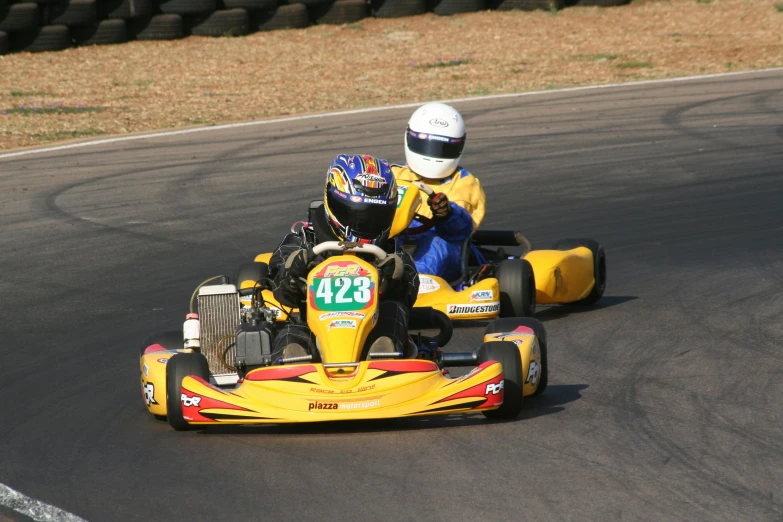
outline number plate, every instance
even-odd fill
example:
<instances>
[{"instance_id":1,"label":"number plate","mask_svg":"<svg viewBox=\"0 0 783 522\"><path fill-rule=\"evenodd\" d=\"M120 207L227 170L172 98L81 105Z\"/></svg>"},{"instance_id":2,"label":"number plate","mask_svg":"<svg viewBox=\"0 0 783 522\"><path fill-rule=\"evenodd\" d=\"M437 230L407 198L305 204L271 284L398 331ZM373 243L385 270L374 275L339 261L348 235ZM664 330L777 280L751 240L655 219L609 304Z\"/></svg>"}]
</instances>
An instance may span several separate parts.
<instances>
[{"instance_id":1,"label":"number plate","mask_svg":"<svg viewBox=\"0 0 783 522\"><path fill-rule=\"evenodd\" d=\"M336 277L314 278L313 284L310 288L310 295L313 308L325 311L352 311L366 309L372 304L375 293L375 286L370 276L355 276L351 277Z\"/></svg>"}]
</instances>

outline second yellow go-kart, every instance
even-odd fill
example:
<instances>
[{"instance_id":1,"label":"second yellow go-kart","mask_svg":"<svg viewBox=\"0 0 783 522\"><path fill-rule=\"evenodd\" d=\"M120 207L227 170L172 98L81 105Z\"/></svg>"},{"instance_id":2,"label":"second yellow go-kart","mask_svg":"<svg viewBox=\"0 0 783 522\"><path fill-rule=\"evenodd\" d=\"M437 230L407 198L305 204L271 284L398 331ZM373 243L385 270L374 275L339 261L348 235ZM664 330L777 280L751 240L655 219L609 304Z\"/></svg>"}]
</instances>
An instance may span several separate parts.
<instances>
[{"instance_id":1,"label":"second yellow go-kart","mask_svg":"<svg viewBox=\"0 0 783 522\"><path fill-rule=\"evenodd\" d=\"M165 417L176 430L205 425L282 423L401 417L466 412L483 412L489 418L509 418L518 415L524 396L539 395L547 386L546 334L541 323L531 318L497 320L486 328L483 344L475 351L463 353L444 353L441 349L451 337L451 322L441 311L423 308L413 313L412 324L439 325L439 333L433 337L415 336L404 353L366 354L365 341L378 319L379 280L376 268L363 257L384 258L385 252L376 246L328 242L315 246L314 254L334 253L311 271L307 279L306 307L298 314L286 313L284 320L305 322L316 337L318 349L316 354L286 359L271 350L282 315L264 301L262 291L254 290L249 306L242 307L240 293L233 284L203 285L198 290L198 313L189 314L181 334L154 336L142 347L140 363L142 397L150 413ZM443 374L446 366L475 366L468 374L453 379Z\"/></svg>"}]
</instances>

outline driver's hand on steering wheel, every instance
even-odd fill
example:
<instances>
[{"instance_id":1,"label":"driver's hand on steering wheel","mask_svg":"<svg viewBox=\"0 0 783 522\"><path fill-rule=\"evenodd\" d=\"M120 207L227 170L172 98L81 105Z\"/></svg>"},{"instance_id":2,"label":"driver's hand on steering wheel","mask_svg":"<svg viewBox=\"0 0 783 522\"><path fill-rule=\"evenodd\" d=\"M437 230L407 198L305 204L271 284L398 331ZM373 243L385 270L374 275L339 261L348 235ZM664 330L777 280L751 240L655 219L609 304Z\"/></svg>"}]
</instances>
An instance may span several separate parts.
<instances>
[{"instance_id":1,"label":"driver's hand on steering wheel","mask_svg":"<svg viewBox=\"0 0 783 522\"><path fill-rule=\"evenodd\" d=\"M438 220L447 220L451 215L452 211L448 197L444 193L440 192L435 194L430 195L428 199L428 204L432 212L434 218Z\"/></svg>"}]
</instances>

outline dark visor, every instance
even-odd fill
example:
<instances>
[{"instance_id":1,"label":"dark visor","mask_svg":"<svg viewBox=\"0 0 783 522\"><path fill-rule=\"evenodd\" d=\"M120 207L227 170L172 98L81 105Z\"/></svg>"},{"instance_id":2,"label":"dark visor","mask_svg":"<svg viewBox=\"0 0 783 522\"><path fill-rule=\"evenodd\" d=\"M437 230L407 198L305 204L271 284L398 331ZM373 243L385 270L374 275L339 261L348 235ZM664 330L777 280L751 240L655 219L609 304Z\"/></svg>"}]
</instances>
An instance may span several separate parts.
<instances>
[{"instance_id":1,"label":"dark visor","mask_svg":"<svg viewBox=\"0 0 783 522\"><path fill-rule=\"evenodd\" d=\"M454 138L430 134L414 132L409 127L406 134L407 146L413 152L424 156L441 159L456 159L461 155L465 142L465 136L458 138Z\"/></svg>"},{"instance_id":2,"label":"dark visor","mask_svg":"<svg viewBox=\"0 0 783 522\"><path fill-rule=\"evenodd\" d=\"M330 209L341 225L350 228L351 232L365 239L374 239L390 228L396 211L396 204L388 205L359 202L354 202L338 198L330 190L327 194L327 201Z\"/></svg>"}]
</instances>

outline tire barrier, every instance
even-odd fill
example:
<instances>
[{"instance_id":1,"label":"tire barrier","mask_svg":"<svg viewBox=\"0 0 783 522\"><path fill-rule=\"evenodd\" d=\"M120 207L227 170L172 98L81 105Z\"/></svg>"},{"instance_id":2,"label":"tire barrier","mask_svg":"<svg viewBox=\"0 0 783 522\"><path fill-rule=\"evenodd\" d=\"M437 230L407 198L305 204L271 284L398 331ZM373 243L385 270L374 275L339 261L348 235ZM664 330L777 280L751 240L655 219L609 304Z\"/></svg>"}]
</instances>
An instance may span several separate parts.
<instances>
[{"instance_id":1,"label":"tire barrier","mask_svg":"<svg viewBox=\"0 0 783 522\"><path fill-rule=\"evenodd\" d=\"M331 24L336 25L357 22L365 18L369 15L369 11L367 3L363 0L337 0L332 3L315 6L308 10L311 22L319 24Z\"/></svg>"},{"instance_id":2,"label":"tire barrier","mask_svg":"<svg viewBox=\"0 0 783 522\"><path fill-rule=\"evenodd\" d=\"M370 4L373 15L378 18L392 18L412 16L425 13L427 9L427 0L371 0Z\"/></svg>"},{"instance_id":3,"label":"tire barrier","mask_svg":"<svg viewBox=\"0 0 783 522\"><path fill-rule=\"evenodd\" d=\"M145 19L133 20L128 22L128 31L130 36L137 40L170 40L182 38L185 34L183 21L181 16L177 14L159 14Z\"/></svg>"},{"instance_id":4,"label":"tire barrier","mask_svg":"<svg viewBox=\"0 0 783 522\"><path fill-rule=\"evenodd\" d=\"M264 31L284 29L295 29L307 27L309 24L308 12L304 4L291 4L289 5L281 5L275 9L265 10L254 12L251 18L251 31Z\"/></svg>"},{"instance_id":5,"label":"tire barrier","mask_svg":"<svg viewBox=\"0 0 783 522\"><path fill-rule=\"evenodd\" d=\"M192 35L213 37L228 36L240 36L248 34L250 29L250 19L246 9L237 8L228 10L216 11L210 14L194 17L189 22L188 26Z\"/></svg>"},{"instance_id":6,"label":"tire barrier","mask_svg":"<svg viewBox=\"0 0 783 522\"><path fill-rule=\"evenodd\" d=\"M82 46L91 45L103 45L124 43L128 41L128 32L125 20L119 19L108 19L85 26L75 27L71 30L73 39L76 45Z\"/></svg>"},{"instance_id":7,"label":"tire barrier","mask_svg":"<svg viewBox=\"0 0 783 522\"><path fill-rule=\"evenodd\" d=\"M392 18L412 16L430 12L443 16L487 10L559 10L572 5L609 7L627 4L632 0L0 0L0 55L20 51L38 52L62 50L72 46L119 44L132 40L171 40L193 35L214 37L247 35L251 32L303 28L313 24L337 25L355 23L367 17Z\"/></svg>"}]
</instances>

